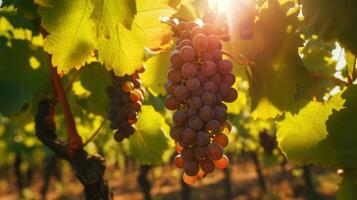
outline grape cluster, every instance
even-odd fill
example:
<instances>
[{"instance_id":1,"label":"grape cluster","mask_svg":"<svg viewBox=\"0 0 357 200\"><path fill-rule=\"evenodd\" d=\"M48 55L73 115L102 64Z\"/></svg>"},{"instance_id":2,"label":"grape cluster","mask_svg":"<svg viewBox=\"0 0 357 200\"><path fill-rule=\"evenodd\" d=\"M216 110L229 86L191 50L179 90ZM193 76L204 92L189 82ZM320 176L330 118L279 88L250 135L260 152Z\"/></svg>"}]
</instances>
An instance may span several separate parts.
<instances>
[{"instance_id":1,"label":"grape cluster","mask_svg":"<svg viewBox=\"0 0 357 200\"><path fill-rule=\"evenodd\" d=\"M108 118L111 122L110 126L115 132L114 137L117 142L120 142L126 138L132 135L135 131L134 124L138 121L137 114L141 109L144 98L144 90L141 86L141 83L139 75L140 73L144 72L145 68L143 67L131 75L126 75L122 77L114 76L113 74L112 84L106 88L107 94L110 99L110 104L108 112Z\"/></svg>"},{"instance_id":2,"label":"grape cluster","mask_svg":"<svg viewBox=\"0 0 357 200\"><path fill-rule=\"evenodd\" d=\"M230 132L230 125L227 121L227 106L222 102L232 102L236 100L238 95L237 91L232 87L235 82L235 76L231 73L233 66L230 61L222 58L221 42L217 35L216 29L209 23L205 23L202 27L193 22L178 22L176 31L179 38L175 49L171 55L171 65L167 76L168 80L166 86L168 92L168 96L165 102L165 107L170 110L174 110L173 119L175 125L171 130L170 135L177 143L176 149L179 154L175 159L175 165L179 168L183 168L183 179L187 184L192 184L198 179L203 177L212 172L217 168L223 169L228 166L229 161L223 152L223 148L228 145L228 138L226 134Z\"/></svg>"}]
</instances>

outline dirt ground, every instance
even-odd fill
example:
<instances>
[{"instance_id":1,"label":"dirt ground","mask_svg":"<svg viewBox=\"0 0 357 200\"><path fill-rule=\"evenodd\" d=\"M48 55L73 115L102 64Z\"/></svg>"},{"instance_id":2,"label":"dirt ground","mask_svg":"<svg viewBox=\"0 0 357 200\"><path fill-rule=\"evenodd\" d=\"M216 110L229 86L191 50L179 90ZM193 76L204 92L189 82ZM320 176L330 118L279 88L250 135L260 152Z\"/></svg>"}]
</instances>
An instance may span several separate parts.
<instances>
[{"instance_id":1,"label":"dirt ground","mask_svg":"<svg viewBox=\"0 0 357 200\"><path fill-rule=\"evenodd\" d=\"M318 197L309 197L307 189L304 184L300 168L288 165L287 174L283 174L280 166L271 167L263 170L268 191L264 193L258 183L258 178L253 164L249 161L241 161L230 166L231 177L232 199L237 200L276 200L280 199L285 200L321 199L326 200L335 199L335 195L338 188L339 179L337 174L330 171L326 172L321 169L312 169L314 179L315 189L318 193ZM181 199L181 188L179 176L179 171L172 166L164 166L153 168L150 173L149 178L152 184L152 195L154 200L172 200ZM139 200L143 199L142 195L136 181L138 173L138 169L132 169L126 172L122 172L118 170L108 169L107 174L109 185L115 200ZM192 200L219 200L224 199L225 193L224 181L225 174L221 171L217 171L193 186L192 191ZM53 179L50 184L47 199L52 200L79 200L84 199L81 185L72 174L66 174L62 179L62 183L57 182ZM14 200L19 199L15 184L15 177L11 174L0 180L0 200ZM23 191L25 199L40 199L40 189L42 185L42 181L39 173L35 173L34 184Z\"/></svg>"}]
</instances>

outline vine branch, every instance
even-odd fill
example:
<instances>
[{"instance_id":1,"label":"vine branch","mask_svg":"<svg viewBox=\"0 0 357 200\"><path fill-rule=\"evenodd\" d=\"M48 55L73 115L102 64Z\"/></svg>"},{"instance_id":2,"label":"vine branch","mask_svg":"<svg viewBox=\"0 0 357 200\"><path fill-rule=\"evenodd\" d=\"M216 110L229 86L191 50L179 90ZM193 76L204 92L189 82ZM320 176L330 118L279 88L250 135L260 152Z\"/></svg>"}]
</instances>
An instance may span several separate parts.
<instances>
[{"instance_id":1,"label":"vine branch","mask_svg":"<svg viewBox=\"0 0 357 200\"><path fill-rule=\"evenodd\" d=\"M350 84L350 83L345 81L332 76L324 75L325 74L314 73L313 76L317 79L324 79L329 80L337 84L345 86L349 86Z\"/></svg>"},{"instance_id":2,"label":"vine branch","mask_svg":"<svg viewBox=\"0 0 357 200\"><path fill-rule=\"evenodd\" d=\"M55 93L58 98L59 103L60 102L62 109L64 115L66 128L69 136L69 145L67 150L68 150L70 155L72 155L82 148L83 144L82 140L78 133L76 128L74 119L66 96L63 87L61 83L60 78L57 72L57 67L54 67L52 63L52 55L48 54L47 54L49 65L52 81L55 89ZM49 34L43 29L41 29L41 32L44 38Z\"/></svg>"}]
</instances>

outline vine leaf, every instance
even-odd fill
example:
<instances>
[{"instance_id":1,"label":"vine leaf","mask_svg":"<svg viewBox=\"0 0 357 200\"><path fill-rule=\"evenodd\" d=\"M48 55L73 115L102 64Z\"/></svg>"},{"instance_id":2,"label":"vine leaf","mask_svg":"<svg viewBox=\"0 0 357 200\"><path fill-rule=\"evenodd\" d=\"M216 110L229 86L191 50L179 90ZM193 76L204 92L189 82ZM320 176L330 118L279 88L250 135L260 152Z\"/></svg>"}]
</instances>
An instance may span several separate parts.
<instances>
[{"instance_id":1,"label":"vine leaf","mask_svg":"<svg viewBox=\"0 0 357 200\"><path fill-rule=\"evenodd\" d=\"M96 114L100 114L102 116L106 116L107 109L109 104L109 100L107 95L105 91L107 86L111 84L111 78L110 73L107 72L103 66L98 63L92 63L88 65L81 71L80 76L81 83L85 89L87 89L91 93L86 99L86 106L87 110Z\"/></svg>"},{"instance_id":2,"label":"vine leaf","mask_svg":"<svg viewBox=\"0 0 357 200\"><path fill-rule=\"evenodd\" d=\"M165 151L169 146L169 141L164 132L164 127L167 126L164 118L160 113L156 112L154 108L146 105L142 107L142 111L140 112L138 117L138 121L135 125L137 132L129 138L130 152L143 164L156 164L162 161L163 157L162 156Z\"/></svg>"},{"instance_id":3,"label":"vine leaf","mask_svg":"<svg viewBox=\"0 0 357 200\"><path fill-rule=\"evenodd\" d=\"M133 19L136 13L136 5L135 0L91 0L95 6L94 10L92 14L92 18L97 25L97 31L103 33L108 36L109 30L115 27L118 22L122 23L126 28L130 29Z\"/></svg>"},{"instance_id":4,"label":"vine leaf","mask_svg":"<svg viewBox=\"0 0 357 200\"><path fill-rule=\"evenodd\" d=\"M151 93L155 96L161 95L165 95L166 93L165 87L166 79L166 75L169 69L170 63L170 51L166 51L168 52L162 52L146 61L145 63L147 67L147 70L142 74L141 79L144 87L148 88Z\"/></svg>"},{"instance_id":5,"label":"vine leaf","mask_svg":"<svg viewBox=\"0 0 357 200\"><path fill-rule=\"evenodd\" d=\"M47 37L44 44L44 48L48 53L53 55L52 60L53 65L57 67L59 72L67 73L74 67L78 69L85 63L95 50L96 42L96 35L93 29L93 22L90 20L94 7L90 0L66 0L62 1L50 0L45 1L41 0L36 1L40 5L39 12L42 17L42 26L50 33Z\"/></svg>"},{"instance_id":6,"label":"vine leaf","mask_svg":"<svg viewBox=\"0 0 357 200\"><path fill-rule=\"evenodd\" d=\"M305 18L304 22L309 29L313 31L313 33L317 34L324 39L329 41L333 40L337 40L345 47L349 50L356 55L357 53L357 39L355 35L357 30L355 25L357 22L357 13L354 11L357 5L356 1L343 0L339 1L330 1L308 0L299 0L303 8L303 14ZM331 15L332 12L335 15Z\"/></svg>"},{"instance_id":7,"label":"vine leaf","mask_svg":"<svg viewBox=\"0 0 357 200\"><path fill-rule=\"evenodd\" d=\"M319 144L326 138L328 134L326 125L326 121L333 112L333 111L342 109L345 101L342 98L340 93L339 95L333 96L328 102L311 102L301 109L298 114L294 115L286 112L285 119L277 123L277 140L280 148L289 159L298 163L308 164L312 162L318 162L324 159L323 157L329 154L320 153L325 149Z\"/></svg>"},{"instance_id":8,"label":"vine leaf","mask_svg":"<svg viewBox=\"0 0 357 200\"><path fill-rule=\"evenodd\" d=\"M0 92L3 94L0 101L0 111L3 115L8 116L16 114L20 112L24 105L32 100L34 93L39 95L47 93L51 88L49 75L47 58L41 49L24 40L11 40L12 47L0 47ZM16 58L13 56L16 55Z\"/></svg>"},{"instance_id":9,"label":"vine leaf","mask_svg":"<svg viewBox=\"0 0 357 200\"><path fill-rule=\"evenodd\" d=\"M122 76L126 74L131 74L141 67L144 56L144 46L136 35L137 35L136 30L133 28L130 30L126 28L122 23L118 23L114 28L110 29L109 38L103 37L98 38L98 51L99 61L105 65L108 70L113 69L114 73L119 76Z\"/></svg>"},{"instance_id":10,"label":"vine leaf","mask_svg":"<svg viewBox=\"0 0 357 200\"><path fill-rule=\"evenodd\" d=\"M173 45L172 38L172 32L170 27L166 24L161 22L160 17L168 16L169 17L173 15L176 11L168 5L169 0L136 0L137 10L137 14L134 19L133 24L133 28L137 30L138 36L141 40L145 47L156 50L161 49L167 50Z\"/></svg>"},{"instance_id":11,"label":"vine leaf","mask_svg":"<svg viewBox=\"0 0 357 200\"><path fill-rule=\"evenodd\" d=\"M334 112L332 116L328 119L326 123L329 134L323 144L326 145L327 151L328 149L327 155L329 156L331 164L343 168L357 168L357 156L356 158L357 150L356 144L357 142L357 135L355 131L357 119L357 85L352 85L354 86L350 86L342 96L346 101L344 105L345 108L337 112Z\"/></svg>"}]
</instances>

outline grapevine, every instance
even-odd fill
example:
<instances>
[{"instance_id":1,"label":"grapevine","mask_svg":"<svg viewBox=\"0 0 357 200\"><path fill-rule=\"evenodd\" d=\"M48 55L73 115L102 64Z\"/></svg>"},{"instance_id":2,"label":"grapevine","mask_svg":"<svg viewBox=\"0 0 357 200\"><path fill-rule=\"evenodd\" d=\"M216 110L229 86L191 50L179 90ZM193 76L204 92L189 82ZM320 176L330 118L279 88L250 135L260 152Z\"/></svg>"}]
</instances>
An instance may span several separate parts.
<instances>
[{"instance_id":1,"label":"grapevine","mask_svg":"<svg viewBox=\"0 0 357 200\"><path fill-rule=\"evenodd\" d=\"M205 19L205 23L201 26L194 22L188 22L180 21L177 25L176 33L178 37L175 49L171 55L171 65L167 76L168 80L166 86L168 94L165 104L166 108L175 111L173 115L174 126L171 130L171 136L177 143L177 152L180 154L175 157L175 165L179 168L183 168L183 180L188 184L192 184L198 179L204 177L208 174L212 173L216 168L223 169L227 167L229 163L228 157L224 155L223 150L228 144L228 138L226 134L230 131L224 132L225 128L229 129L230 125L227 121L227 106L222 102L232 102L236 100L238 95L237 91L232 87L235 82L235 77L231 72L233 68L232 62L222 58L222 47L218 35L222 29L216 29L216 27Z\"/></svg>"}]
</instances>

